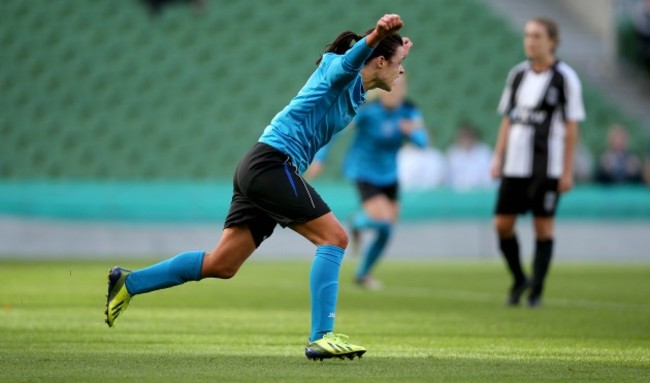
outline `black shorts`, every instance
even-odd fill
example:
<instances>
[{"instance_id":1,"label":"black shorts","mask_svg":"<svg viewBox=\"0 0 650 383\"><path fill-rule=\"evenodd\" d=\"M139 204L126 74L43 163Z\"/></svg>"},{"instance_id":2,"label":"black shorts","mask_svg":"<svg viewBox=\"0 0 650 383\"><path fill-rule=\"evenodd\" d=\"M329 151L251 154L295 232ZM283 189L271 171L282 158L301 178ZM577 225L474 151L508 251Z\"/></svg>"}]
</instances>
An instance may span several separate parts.
<instances>
[{"instance_id":1,"label":"black shorts","mask_svg":"<svg viewBox=\"0 0 650 383\"><path fill-rule=\"evenodd\" d=\"M377 195L384 195L390 200L395 202L398 198L399 190L399 186L397 182L386 186L380 186L364 181L357 181L356 183L357 189L361 197L361 201L364 202L369 199Z\"/></svg>"},{"instance_id":2,"label":"black shorts","mask_svg":"<svg viewBox=\"0 0 650 383\"><path fill-rule=\"evenodd\" d=\"M559 201L558 179L508 178L503 178L499 189L497 202L495 212L498 215L514 215L523 214L531 210L534 216L539 217L554 217Z\"/></svg>"},{"instance_id":3,"label":"black shorts","mask_svg":"<svg viewBox=\"0 0 650 383\"><path fill-rule=\"evenodd\" d=\"M247 225L252 233L256 246L271 235L276 225L279 224L283 227L298 223L304 223L329 213L330 209L315 190L299 175L289 156L266 144L257 142L253 147L238 164L233 179L233 194L229 212L224 224L225 228L234 226Z\"/></svg>"}]
</instances>

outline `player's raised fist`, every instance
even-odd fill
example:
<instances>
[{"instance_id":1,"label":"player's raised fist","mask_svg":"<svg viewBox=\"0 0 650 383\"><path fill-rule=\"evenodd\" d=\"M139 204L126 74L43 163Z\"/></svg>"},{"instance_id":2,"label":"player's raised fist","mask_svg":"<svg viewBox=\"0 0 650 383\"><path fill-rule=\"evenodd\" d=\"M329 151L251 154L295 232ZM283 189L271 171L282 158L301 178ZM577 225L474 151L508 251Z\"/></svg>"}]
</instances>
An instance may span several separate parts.
<instances>
[{"instance_id":1,"label":"player's raised fist","mask_svg":"<svg viewBox=\"0 0 650 383\"><path fill-rule=\"evenodd\" d=\"M402 28L404 24L399 15L395 14L386 14L377 21L376 28L377 33L382 37L385 37L393 34L397 32Z\"/></svg>"}]
</instances>

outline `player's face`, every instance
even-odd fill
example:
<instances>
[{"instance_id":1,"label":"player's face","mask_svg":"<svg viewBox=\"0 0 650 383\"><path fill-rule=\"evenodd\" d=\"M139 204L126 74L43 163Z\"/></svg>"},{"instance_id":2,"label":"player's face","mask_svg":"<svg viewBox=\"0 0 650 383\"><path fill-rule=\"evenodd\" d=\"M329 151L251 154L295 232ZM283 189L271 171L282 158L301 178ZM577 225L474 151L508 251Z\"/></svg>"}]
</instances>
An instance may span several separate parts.
<instances>
[{"instance_id":1,"label":"player's face","mask_svg":"<svg viewBox=\"0 0 650 383\"><path fill-rule=\"evenodd\" d=\"M555 43L549 36L545 26L534 21L531 21L526 24L524 34L524 49L527 57L532 60L538 59L552 55Z\"/></svg>"},{"instance_id":2,"label":"player's face","mask_svg":"<svg viewBox=\"0 0 650 383\"><path fill-rule=\"evenodd\" d=\"M402 75L397 78L393 83L391 91L380 91L380 97L384 105L389 108L395 108L402 104L406 96L406 78Z\"/></svg>"},{"instance_id":3,"label":"player's face","mask_svg":"<svg viewBox=\"0 0 650 383\"><path fill-rule=\"evenodd\" d=\"M403 62L405 58L405 54L403 46L399 46L394 55L390 59L386 59L383 66L379 72L379 77L380 83L378 87L386 91L391 91L392 87L395 82L404 72Z\"/></svg>"}]
</instances>

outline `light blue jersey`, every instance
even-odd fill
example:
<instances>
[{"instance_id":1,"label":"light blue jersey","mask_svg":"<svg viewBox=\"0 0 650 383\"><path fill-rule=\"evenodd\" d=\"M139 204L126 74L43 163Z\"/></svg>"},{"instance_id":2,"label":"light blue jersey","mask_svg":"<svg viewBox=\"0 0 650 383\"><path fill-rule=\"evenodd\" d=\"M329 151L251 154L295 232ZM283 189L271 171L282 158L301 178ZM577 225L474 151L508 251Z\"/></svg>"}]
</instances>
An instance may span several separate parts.
<instances>
[{"instance_id":1,"label":"light blue jersey","mask_svg":"<svg viewBox=\"0 0 650 383\"><path fill-rule=\"evenodd\" d=\"M316 152L323 146L329 142L333 135L346 127L355 116L359 107L365 100L365 92L360 71L374 49L368 47L365 38L358 42L343 55L328 53L324 54L321 63L299 92L286 107L275 116L258 141L265 143L290 156L294 165L300 173L304 172L312 161Z\"/></svg>"},{"instance_id":2,"label":"light blue jersey","mask_svg":"<svg viewBox=\"0 0 650 383\"><path fill-rule=\"evenodd\" d=\"M405 140L409 140L419 147L425 147L427 143L427 134L422 122L422 115L415 106L407 102L394 109L388 109L381 102L377 101L365 106L360 110L354 121L355 127L355 133L344 161L344 174L346 178L356 181L363 181L379 186L386 186L397 182L397 153ZM420 125L407 136L400 130L400 123L404 120ZM315 156L319 160L324 161L330 146L329 144Z\"/></svg>"}]
</instances>

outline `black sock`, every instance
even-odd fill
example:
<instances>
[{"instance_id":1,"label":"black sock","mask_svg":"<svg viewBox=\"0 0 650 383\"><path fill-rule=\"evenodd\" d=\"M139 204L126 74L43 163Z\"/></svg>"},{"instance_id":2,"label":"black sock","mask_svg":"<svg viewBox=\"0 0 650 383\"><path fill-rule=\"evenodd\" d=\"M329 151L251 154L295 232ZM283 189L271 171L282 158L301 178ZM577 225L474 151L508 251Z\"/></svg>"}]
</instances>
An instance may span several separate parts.
<instances>
[{"instance_id":1,"label":"black sock","mask_svg":"<svg viewBox=\"0 0 650 383\"><path fill-rule=\"evenodd\" d=\"M514 284L519 285L525 282L526 278L521 267L519 245L516 236L508 238L500 238L499 243L500 249L506 262L509 269L514 279Z\"/></svg>"},{"instance_id":2,"label":"black sock","mask_svg":"<svg viewBox=\"0 0 650 383\"><path fill-rule=\"evenodd\" d=\"M545 279L551 262L553 247L553 239L537 240L533 265L533 276L531 286L531 297L535 298L541 296L543 289Z\"/></svg>"}]
</instances>

